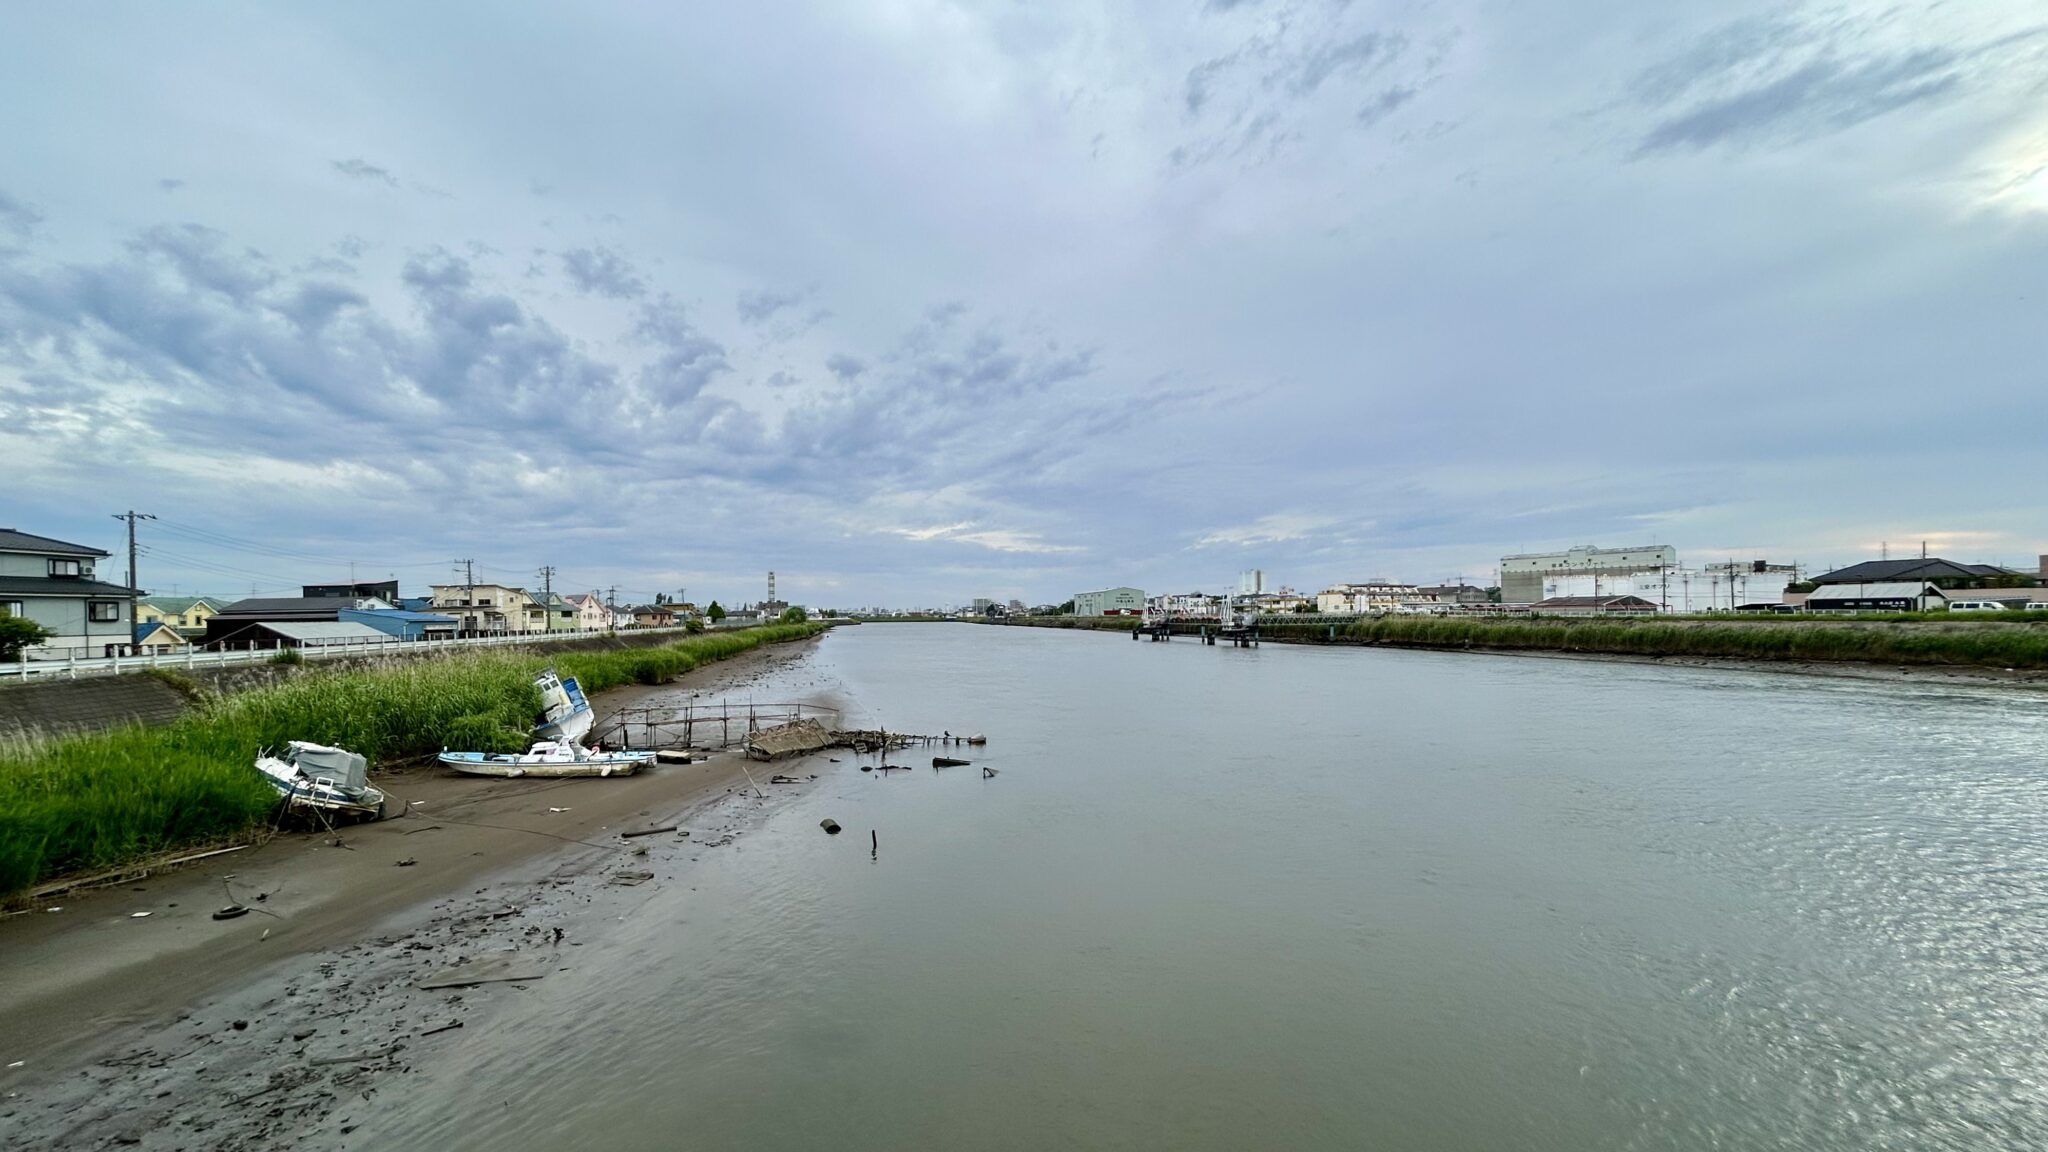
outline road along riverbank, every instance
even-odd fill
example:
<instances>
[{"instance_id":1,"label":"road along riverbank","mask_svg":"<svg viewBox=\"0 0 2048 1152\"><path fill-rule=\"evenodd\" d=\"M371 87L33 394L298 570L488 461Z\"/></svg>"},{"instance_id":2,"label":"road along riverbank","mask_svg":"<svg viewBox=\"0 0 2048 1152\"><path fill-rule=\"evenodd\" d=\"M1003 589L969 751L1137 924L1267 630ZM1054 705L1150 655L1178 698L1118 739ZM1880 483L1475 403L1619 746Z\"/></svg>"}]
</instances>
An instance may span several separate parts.
<instances>
[{"instance_id":1,"label":"road along riverbank","mask_svg":"<svg viewBox=\"0 0 2048 1152\"><path fill-rule=\"evenodd\" d=\"M238 1148L327 1120L336 1110L364 1105L382 1075L403 1069L411 1051L512 990L508 984L429 991L414 987L423 973L515 950L539 969L563 962L644 883L673 883L699 855L727 847L799 786L754 786L741 755L733 750L696 765L657 765L639 776L601 780L477 780L424 769L384 779L405 816L318 835L286 835L137 884L73 893L0 920L0 1144L10 1147L101 1146L110 1142ZM716 696L744 692L802 662L812 644L763 646L685 675L659 691ZM607 708L656 690L634 687L605 698ZM777 770L805 780L820 768L797 762ZM227 921L212 915L232 903L252 910ZM807 702L837 706L819 691Z\"/></svg>"}]
</instances>

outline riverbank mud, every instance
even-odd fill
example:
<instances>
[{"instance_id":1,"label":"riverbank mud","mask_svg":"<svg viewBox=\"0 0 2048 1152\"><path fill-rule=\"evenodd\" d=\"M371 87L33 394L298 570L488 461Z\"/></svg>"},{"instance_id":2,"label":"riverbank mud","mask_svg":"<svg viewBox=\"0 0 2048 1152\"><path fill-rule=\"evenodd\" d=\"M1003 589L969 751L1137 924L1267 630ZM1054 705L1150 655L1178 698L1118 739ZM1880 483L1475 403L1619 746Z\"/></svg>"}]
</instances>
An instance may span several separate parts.
<instances>
[{"instance_id":1,"label":"riverbank mud","mask_svg":"<svg viewBox=\"0 0 2048 1152\"><path fill-rule=\"evenodd\" d=\"M802 790L819 768L804 761L786 769L797 785L753 785L735 748L690 765L663 764L635 777L606 780L478 780L425 769L382 778L404 816L327 832L287 835L135 884L59 895L0 922L0 1145L15 1148L110 1146L252 1148L319 1131L335 1144L386 1083L437 1047L459 1041L463 1024L520 992L521 980L423 990L418 982L438 973L509 955L539 974L574 966L578 948L654 886L682 882L702 854L728 849L783 798ZM806 644L769 646L693 672L671 684L607 694L598 709L669 695L733 694L788 671L812 649ZM232 904L250 911L222 921L213 913ZM674 832L623 835L673 824Z\"/></svg>"}]
</instances>

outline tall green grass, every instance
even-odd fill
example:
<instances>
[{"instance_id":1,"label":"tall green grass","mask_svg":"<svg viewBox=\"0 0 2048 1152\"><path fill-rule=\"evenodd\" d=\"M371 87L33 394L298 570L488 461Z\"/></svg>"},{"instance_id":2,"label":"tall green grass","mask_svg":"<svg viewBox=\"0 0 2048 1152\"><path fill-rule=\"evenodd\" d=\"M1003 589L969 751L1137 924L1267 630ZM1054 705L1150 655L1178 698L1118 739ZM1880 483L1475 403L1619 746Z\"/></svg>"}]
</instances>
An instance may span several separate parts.
<instances>
[{"instance_id":1,"label":"tall green grass","mask_svg":"<svg viewBox=\"0 0 2048 1152\"><path fill-rule=\"evenodd\" d=\"M255 751L296 739L346 747L378 765L455 747L501 751L522 750L540 704L532 674L550 662L594 693L626 683L653 684L757 646L816 634L822 624L765 627L690 637L662 647L564 653L551 657L499 650L341 670L320 670L237 695L215 698L168 726L0 742L0 894L18 892L52 876L106 869L175 848L243 835L267 817L276 793L251 768Z\"/></svg>"},{"instance_id":2,"label":"tall green grass","mask_svg":"<svg viewBox=\"0 0 2048 1152\"><path fill-rule=\"evenodd\" d=\"M1387 617L1339 624L1260 624L1262 634L1275 639L1317 640L1424 647L1514 649L1667 656L1705 656L1770 660L1850 661L1895 664L2048 668L2048 624L1938 627L1908 624L1891 626L1809 621L1777 624L1748 621L1719 623L1666 622L1653 619L1578 619L1478 620L1435 618Z\"/></svg>"}]
</instances>

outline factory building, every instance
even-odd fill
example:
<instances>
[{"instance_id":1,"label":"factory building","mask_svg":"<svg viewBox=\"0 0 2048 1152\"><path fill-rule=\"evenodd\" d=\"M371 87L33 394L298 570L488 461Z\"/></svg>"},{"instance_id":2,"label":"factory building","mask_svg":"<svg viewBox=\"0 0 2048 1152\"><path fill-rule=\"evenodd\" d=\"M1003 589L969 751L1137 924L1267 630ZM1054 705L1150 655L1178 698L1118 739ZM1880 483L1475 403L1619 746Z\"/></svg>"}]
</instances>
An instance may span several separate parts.
<instances>
[{"instance_id":1,"label":"factory building","mask_svg":"<svg viewBox=\"0 0 2048 1152\"><path fill-rule=\"evenodd\" d=\"M1145 595L1140 589L1129 587L1116 587L1097 591L1079 592L1074 595L1074 614L1080 616L1127 615L1141 615L1145 607Z\"/></svg>"},{"instance_id":2,"label":"factory building","mask_svg":"<svg viewBox=\"0 0 2048 1152\"><path fill-rule=\"evenodd\" d=\"M1576 591L1546 591L1546 582L1575 577L1587 578L1630 577L1676 567L1677 560L1674 548L1668 545L1651 545L1610 549L1587 545L1560 552L1504 556L1501 561L1502 602L1509 604L1532 604L1555 595L1576 595Z\"/></svg>"}]
</instances>

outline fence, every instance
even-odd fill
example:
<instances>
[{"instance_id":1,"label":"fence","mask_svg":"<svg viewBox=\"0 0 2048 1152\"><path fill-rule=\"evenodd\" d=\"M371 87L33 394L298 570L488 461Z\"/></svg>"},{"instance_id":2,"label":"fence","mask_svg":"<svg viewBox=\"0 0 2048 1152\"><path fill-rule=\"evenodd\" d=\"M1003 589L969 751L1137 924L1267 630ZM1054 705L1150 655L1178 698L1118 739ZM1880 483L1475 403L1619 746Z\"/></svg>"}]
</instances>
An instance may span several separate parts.
<instances>
[{"instance_id":1,"label":"fence","mask_svg":"<svg viewBox=\"0 0 2048 1152\"><path fill-rule=\"evenodd\" d=\"M276 657L280 651L291 651L308 660L408 654L454 649L479 648L593 638L607 633L587 632L557 632L496 635L448 639L402 639L394 637L381 641L351 641L283 649L270 647L207 651L191 646L180 652L122 656L31 660L25 649L18 661L0 663L0 682L26 682L33 678L76 678L118 674L153 668L199 669L263 663ZM650 635L687 632L684 626L632 629L629 635Z\"/></svg>"}]
</instances>

